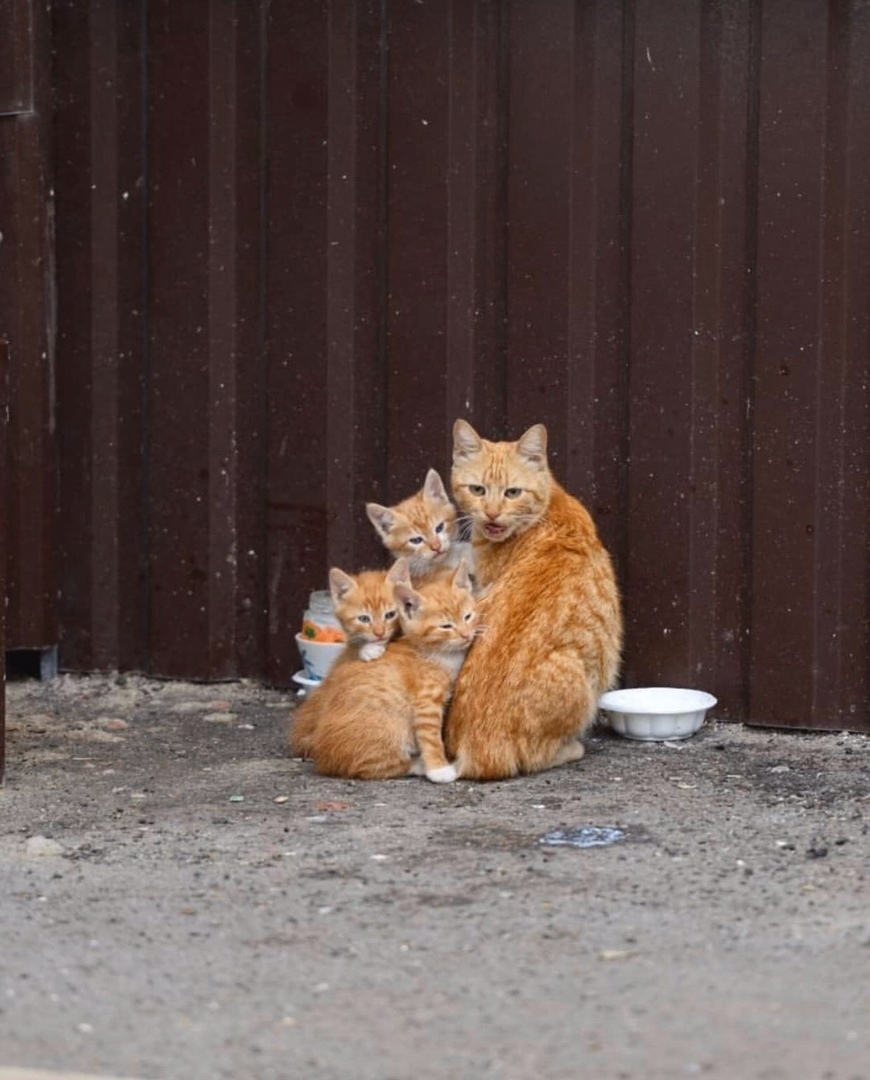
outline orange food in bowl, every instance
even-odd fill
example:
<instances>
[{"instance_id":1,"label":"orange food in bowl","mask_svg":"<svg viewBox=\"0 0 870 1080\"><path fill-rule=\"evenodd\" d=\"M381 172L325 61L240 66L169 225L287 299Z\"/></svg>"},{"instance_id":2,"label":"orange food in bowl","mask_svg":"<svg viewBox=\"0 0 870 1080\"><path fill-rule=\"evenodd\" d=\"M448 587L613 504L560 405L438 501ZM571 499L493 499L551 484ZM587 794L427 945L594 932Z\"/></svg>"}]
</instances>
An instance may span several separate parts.
<instances>
[{"instance_id":1,"label":"orange food in bowl","mask_svg":"<svg viewBox=\"0 0 870 1080\"><path fill-rule=\"evenodd\" d=\"M303 621L301 634L306 638L313 641L339 643L344 643L346 640L344 633L338 628L333 627L321 626L307 619Z\"/></svg>"}]
</instances>

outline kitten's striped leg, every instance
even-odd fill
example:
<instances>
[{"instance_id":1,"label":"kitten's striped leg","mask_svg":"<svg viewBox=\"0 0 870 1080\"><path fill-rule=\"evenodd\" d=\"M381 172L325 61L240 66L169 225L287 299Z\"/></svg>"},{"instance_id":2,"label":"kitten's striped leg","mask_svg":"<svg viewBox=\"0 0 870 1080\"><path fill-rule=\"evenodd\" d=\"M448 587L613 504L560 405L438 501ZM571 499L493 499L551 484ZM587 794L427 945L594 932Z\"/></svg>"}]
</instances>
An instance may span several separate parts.
<instances>
[{"instance_id":1,"label":"kitten's striped leg","mask_svg":"<svg viewBox=\"0 0 870 1080\"><path fill-rule=\"evenodd\" d=\"M448 762L445 754L442 736L443 712L443 704L432 702L419 707L414 719L414 733L418 744L426 778L435 783L449 783L457 779L457 768Z\"/></svg>"}]
</instances>

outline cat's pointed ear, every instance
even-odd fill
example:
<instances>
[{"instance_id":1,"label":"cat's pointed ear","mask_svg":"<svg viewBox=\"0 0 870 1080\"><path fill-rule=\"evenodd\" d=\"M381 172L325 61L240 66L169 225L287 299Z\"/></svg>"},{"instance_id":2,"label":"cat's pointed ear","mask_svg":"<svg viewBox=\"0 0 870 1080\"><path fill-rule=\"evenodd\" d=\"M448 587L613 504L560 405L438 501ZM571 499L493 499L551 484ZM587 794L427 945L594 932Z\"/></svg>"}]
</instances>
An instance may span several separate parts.
<instances>
[{"instance_id":1,"label":"cat's pointed ear","mask_svg":"<svg viewBox=\"0 0 870 1080\"><path fill-rule=\"evenodd\" d=\"M354 583L353 579L341 569L334 567L329 571L329 586L333 602L337 604L341 602L347 594L353 587Z\"/></svg>"},{"instance_id":2,"label":"cat's pointed ear","mask_svg":"<svg viewBox=\"0 0 870 1080\"><path fill-rule=\"evenodd\" d=\"M425 496L432 500L447 503L450 501L442 480L438 472L434 469L430 469L426 476L423 489Z\"/></svg>"},{"instance_id":3,"label":"cat's pointed ear","mask_svg":"<svg viewBox=\"0 0 870 1080\"><path fill-rule=\"evenodd\" d=\"M410 585L410 566L407 557L399 557L387 573L387 580L394 586L401 584L406 584Z\"/></svg>"},{"instance_id":4,"label":"cat's pointed ear","mask_svg":"<svg viewBox=\"0 0 870 1080\"><path fill-rule=\"evenodd\" d=\"M472 426L466 421L462 419L457 419L454 424L453 431L453 462L470 458L479 453L482 448L482 440Z\"/></svg>"},{"instance_id":5,"label":"cat's pointed ear","mask_svg":"<svg viewBox=\"0 0 870 1080\"><path fill-rule=\"evenodd\" d=\"M394 589L394 593L401 612L402 616L406 618L413 618L420 608L422 601L421 595L414 590L409 583L399 582Z\"/></svg>"},{"instance_id":6,"label":"cat's pointed ear","mask_svg":"<svg viewBox=\"0 0 870 1080\"><path fill-rule=\"evenodd\" d=\"M546 427L542 424L536 424L527 430L517 442L517 452L527 461L533 465L546 466L547 442L547 434Z\"/></svg>"},{"instance_id":7,"label":"cat's pointed ear","mask_svg":"<svg viewBox=\"0 0 870 1080\"><path fill-rule=\"evenodd\" d=\"M366 511L369 518L379 535L383 538L388 535L395 523L395 517L390 509L375 503L366 503Z\"/></svg>"},{"instance_id":8,"label":"cat's pointed ear","mask_svg":"<svg viewBox=\"0 0 870 1080\"><path fill-rule=\"evenodd\" d=\"M452 584L456 587L472 592L472 582L467 563L464 557L460 561L453 575Z\"/></svg>"}]
</instances>

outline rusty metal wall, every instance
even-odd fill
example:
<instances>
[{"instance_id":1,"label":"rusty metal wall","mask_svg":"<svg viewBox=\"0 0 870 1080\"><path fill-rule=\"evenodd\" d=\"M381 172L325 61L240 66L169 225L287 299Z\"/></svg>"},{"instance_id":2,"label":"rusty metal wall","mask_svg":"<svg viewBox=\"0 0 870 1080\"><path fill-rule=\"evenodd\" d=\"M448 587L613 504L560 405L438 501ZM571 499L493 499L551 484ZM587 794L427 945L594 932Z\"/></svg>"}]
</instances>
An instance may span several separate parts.
<instances>
[{"instance_id":1,"label":"rusty metal wall","mask_svg":"<svg viewBox=\"0 0 870 1080\"><path fill-rule=\"evenodd\" d=\"M5 727L6 643L6 531L4 525L0 523L0 597L4 602L0 603L0 782L2 782L5 768ZM0 522L5 522L7 491L7 437L8 415L8 343L0 337Z\"/></svg>"},{"instance_id":2,"label":"rusty metal wall","mask_svg":"<svg viewBox=\"0 0 870 1080\"><path fill-rule=\"evenodd\" d=\"M536 420L549 425L554 470L591 508L618 563L627 614L626 681L698 685L718 694L723 714L769 724L868 729L867 449L870 9L855 0L624 0L449 0L435 5L383 0L297 0L293 3L147 0L53 4L58 296L58 403L61 663L72 668L128 668L208 679L248 674L285 682L296 666L293 636L308 591L323 584L328 565L372 565L380 555L362 503L398 499L417 487L430 464L448 470L450 423L463 414L494 438L515 435Z\"/></svg>"},{"instance_id":3,"label":"rusty metal wall","mask_svg":"<svg viewBox=\"0 0 870 1080\"><path fill-rule=\"evenodd\" d=\"M0 337L7 342L10 407L8 430L8 487L0 521L8 555L6 602L7 648L51 648L58 640L54 538L57 491L54 467L53 290L51 190L51 148L52 118L48 63L38 63L36 58L49 56L50 30L45 6L29 0L0 0L0 269Z\"/></svg>"}]
</instances>

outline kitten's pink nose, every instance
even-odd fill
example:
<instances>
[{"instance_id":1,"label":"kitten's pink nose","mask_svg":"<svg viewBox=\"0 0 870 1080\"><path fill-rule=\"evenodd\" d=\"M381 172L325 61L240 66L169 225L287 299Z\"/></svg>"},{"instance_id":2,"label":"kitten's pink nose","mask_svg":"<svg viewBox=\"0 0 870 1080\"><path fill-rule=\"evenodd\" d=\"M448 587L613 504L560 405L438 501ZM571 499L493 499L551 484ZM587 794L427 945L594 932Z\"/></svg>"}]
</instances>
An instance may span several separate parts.
<instances>
[{"instance_id":1,"label":"kitten's pink nose","mask_svg":"<svg viewBox=\"0 0 870 1080\"><path fill-rule=\"evenodd\" d=\"M440 542L436 541L430 543L430 547L433 552L437 554L441 552L442 548Z\"/></svg>"}]
</instances>

